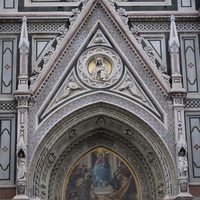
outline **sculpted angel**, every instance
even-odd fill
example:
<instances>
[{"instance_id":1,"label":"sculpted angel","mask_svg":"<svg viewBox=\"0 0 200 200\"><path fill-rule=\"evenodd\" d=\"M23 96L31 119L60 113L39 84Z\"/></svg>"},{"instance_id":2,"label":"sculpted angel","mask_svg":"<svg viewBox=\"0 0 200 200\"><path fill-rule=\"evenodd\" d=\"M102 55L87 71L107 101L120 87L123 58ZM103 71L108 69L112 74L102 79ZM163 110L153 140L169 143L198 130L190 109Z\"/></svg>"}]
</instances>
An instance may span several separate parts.
<instances>
[{"instance_id":1,"label":"sculpted angel","mask_svg":"<svg viewBox=\"0 0 200 200\"><path fill-rule=\"evenodd\" d=\"M74 81L74 77L70 77L70 80L69 81L65 86L63 93L56 99L56 103L61 100L65 98L70 95L70 93L74 90L81 89L81 87Z\"/></svg>"}]
</instances>

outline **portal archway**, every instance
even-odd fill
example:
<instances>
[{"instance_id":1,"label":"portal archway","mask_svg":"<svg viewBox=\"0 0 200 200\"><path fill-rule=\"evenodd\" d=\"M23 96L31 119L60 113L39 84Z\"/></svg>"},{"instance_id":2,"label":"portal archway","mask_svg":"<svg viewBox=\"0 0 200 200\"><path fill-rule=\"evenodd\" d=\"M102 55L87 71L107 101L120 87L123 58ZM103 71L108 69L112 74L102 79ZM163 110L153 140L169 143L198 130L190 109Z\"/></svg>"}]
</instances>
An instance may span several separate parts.
<instances>
[{"instance_id":1,"label":"portal archway","mask_svg":"<svg viewBox=\"0 0 200 200\"><path fill-rule=\"evenodd\" d=\"M138 186L137 191L139 191L139 199L164 199L165 195L172 196L174 191L171 187L176 181L176 173L171 156L163 141L155 131L140 119L138 117L119 108L115 108L114 113L111 107L108 108L102 104L90 110L85 108L64 118L54 127L46 135L40 143L36 151L29 171L31 179L29 179L29 191L42 199L66 199L67 176L68 179L77 163L85 156L99 148L103 148L114 154L126 164L135 175L136 180ZM72 120L75 116L77 120Z\"/></svg>"}]
</instances>

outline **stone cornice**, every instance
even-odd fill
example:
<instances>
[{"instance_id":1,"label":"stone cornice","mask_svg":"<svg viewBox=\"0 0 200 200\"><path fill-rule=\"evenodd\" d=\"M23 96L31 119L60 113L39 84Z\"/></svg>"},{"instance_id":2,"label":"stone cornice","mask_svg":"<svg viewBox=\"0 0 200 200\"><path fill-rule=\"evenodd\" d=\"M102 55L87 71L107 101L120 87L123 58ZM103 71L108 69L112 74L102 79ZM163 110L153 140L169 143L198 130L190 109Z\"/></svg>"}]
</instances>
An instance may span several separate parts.
<instances>
[{"instance_id":1,"label":"stone cornice","mask_svg":"<svg viewBox=\"0 0 200 200\"><path fill-rule=\"evenodd\" d=\"M129 18L157 18L161 19L159 18L164 18L169 19L171 15L174 15L178 20L178 18L182 19L183 18L185 19L198 18L199 12L197 11L187 11L189 12L185 11L149 11L145 13L144 11L127 11L127 14Z\"/></svg>"},{"instance_id":2,"label":"stone cornice","mask_svg":"<svg viewBox=\"0 0 200 200\"><path fill-rule=\"evenodd\" d=\"M177 20L180 19L185 19L192 20L196 18L197 20L199 17L199 11L188 11L190 12L184 11L149 11L146 13L143 11L126 11L128 17L131 18L144 18L153 20L152 19L152 18L159 19L161 18L166 19L169 21L170 16L173 15L175 16ZM20 12L16 13L6 13L0 14L0 19L20 19L24 16L28 17L29 21L31 19L66 19L70 18L70 17L72 13L70 12Z\"/></svg>"}]
</instances>

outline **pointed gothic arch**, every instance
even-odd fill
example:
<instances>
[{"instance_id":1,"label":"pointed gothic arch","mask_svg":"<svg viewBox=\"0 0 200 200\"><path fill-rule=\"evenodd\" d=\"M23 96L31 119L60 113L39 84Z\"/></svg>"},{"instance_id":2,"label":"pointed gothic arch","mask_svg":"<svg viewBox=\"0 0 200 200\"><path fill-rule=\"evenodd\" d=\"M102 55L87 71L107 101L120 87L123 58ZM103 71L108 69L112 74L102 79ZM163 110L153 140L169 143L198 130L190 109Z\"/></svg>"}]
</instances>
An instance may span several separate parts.
<instances>
[{"instance_id":1,"label":"pointed gothic arch","mask_svg":"<svg viewBox=\"0 0 200 200\"><path fill-rule=\"evenodd\" d=\"M125 161L130 168L136 175L138 182L140 194L140 199L164 199L165 195L172 196L174 191L171 187L177 180L177 176L171 155L164 142L160 137L160 133L156 133L153 128L135 115L118 107L109 105L105 103L98 103L94 105L82 108L60 120L51 130L47 132L40 142L36 149L30 164L29 172L28 189L30 196L36 196L42 199L64 199L66 187L66 178L70 173L74 166L78 161L82 157L96 148L101 147L105 148L116 154Z\"/></svg>"}]
</instances>

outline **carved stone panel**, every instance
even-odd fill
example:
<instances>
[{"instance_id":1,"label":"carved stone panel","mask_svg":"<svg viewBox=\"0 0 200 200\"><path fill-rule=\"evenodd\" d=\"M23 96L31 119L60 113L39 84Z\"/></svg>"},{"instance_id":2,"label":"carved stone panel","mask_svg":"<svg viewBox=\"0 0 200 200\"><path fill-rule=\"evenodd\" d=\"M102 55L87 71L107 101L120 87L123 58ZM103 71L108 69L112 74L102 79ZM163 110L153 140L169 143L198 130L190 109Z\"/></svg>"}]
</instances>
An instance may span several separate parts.
<instances>
[{"instance_id":1,"label":"carved stone panel","mask_svg":"<svg viewBox=\"0 0 200 200\"><path fill-rule=\"evenodd\" d=\"M91 48L85 51L80 57L77 64L77 72L79 76L81 81L87 85L93 88L106 88L113 85L119 80L122 75L123 69L123 65L121 60L119 56L112 50L104 47L102 48L98 48L94 47L96 48Z\"/></svg>"}]
</instances>

